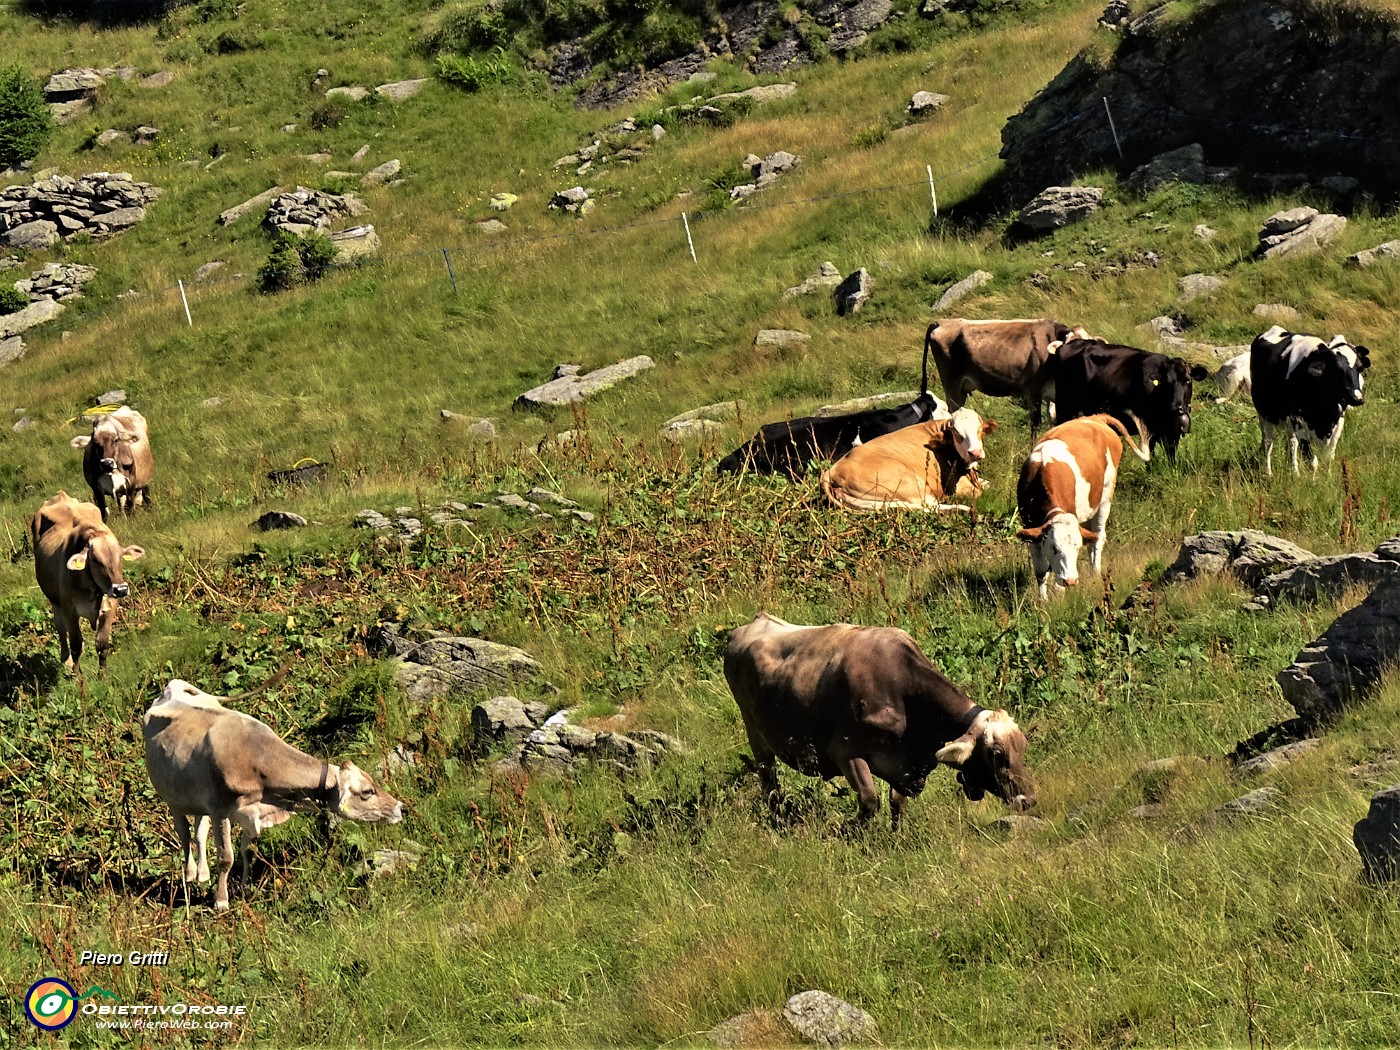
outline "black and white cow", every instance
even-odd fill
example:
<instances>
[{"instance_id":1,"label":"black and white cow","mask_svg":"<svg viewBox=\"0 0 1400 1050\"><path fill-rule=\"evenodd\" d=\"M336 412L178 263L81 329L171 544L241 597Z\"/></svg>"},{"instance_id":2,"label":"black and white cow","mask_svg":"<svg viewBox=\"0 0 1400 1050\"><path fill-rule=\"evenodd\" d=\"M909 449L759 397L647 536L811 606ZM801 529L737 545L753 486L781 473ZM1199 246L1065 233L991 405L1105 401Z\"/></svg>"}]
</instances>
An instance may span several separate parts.
<instances>
[{"instance_id":1,"label":"black and white cow","mask_svg":"<svg viewBox=\"0 0 1400 1050\"><path fill-rule=\"evenodd\" d=\"M1371 365L1368 348L1352 344L1339 333L1330 342L1314 336L1292 333L1276 325L1256 338L1250 349L1251 396L1260 420L1265 475L1272 476L1271 458L1276 432L1287 427L1293 474L1299 474L1298 457L1300 443L1315 472L1319 466L1313 443L1324 445L1329 461L1342 434L1346 409L1363 404L1364 371Z\"/></svg>"}]
</instances>

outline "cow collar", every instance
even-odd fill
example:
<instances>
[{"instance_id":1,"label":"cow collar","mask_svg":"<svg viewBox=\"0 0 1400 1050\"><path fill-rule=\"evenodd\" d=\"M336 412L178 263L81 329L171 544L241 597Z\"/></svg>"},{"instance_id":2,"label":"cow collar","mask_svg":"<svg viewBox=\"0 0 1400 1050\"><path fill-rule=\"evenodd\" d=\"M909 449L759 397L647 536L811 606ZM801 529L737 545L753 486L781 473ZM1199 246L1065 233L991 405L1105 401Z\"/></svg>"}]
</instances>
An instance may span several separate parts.
<instances>
[{"instance_id":1,"label":"cow collar","mask_svg":"<svg viewBox=\"0 0 1400 1050\"><path fill-rule=\"evenodd\" d=\"M974 703L972 708L953 739L955 739L968 733L976 723L981 716L988 713L988 710Z\"/></svg>"},{"instance_id":2,"label":"cow collar","mask_svg":"<svg viewBox=\"0 0 1400 1050\"><path fill-rule=\"evenodd\" d=\"M324 805L329 808L338 801L338 781L330 764L323 763L319 782L316 792L317 799Z\"/></svg>"}]
</instances>

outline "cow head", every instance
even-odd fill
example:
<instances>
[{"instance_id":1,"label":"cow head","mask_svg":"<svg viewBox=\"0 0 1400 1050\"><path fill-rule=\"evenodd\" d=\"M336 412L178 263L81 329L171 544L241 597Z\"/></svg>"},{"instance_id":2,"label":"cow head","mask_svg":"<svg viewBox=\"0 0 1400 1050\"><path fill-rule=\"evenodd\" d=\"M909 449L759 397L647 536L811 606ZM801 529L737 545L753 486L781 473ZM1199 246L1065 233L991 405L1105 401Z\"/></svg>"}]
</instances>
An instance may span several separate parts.
<instances>
[{"instance_id":1,"label":"cow head","mask_svg":"<svg viewBox=\"0 0 1400 1050\"><path fill-rule=\"evenodd\" d=\"M950 416L949 429L957 455L970 467L974 466L986 456L982 438L996 429L998 424L993 420L983 420L971 409L959 409Z\"/></svg>"},{"instance_id":2,"label":"cow head","mask_svg":"<svg viewBox=\"0 0 1400 1050\"><path fill-rule=\"evenodd\" d=\"M1179 440L1191 431L1191 406L1194 381L1204 381L1209 375L1208 370L1198 365L1189 365L1181 359L1154 354L1146 363L1142 375L1143 415L1150 425L1154 439L1160 440L1170 456L1174 456Z\"/></svg>"},{"instance_id":3,"label":"cow head","mask_svg":"<svg viewBox=\"0 0 1400 1050\"><path fill-rule=\"evenodd\" d=\"M87 525L80 530L81 549L67 559L66 567L73 572L85 572L95 587L104 597L119 599L128 596L129 588L122 576L122 562L137 560L145 555L140 546L122 546L109 528Z\"/></svg>"},{"instance_id":4,"label":"cow head","mask_svg":"<svg viewBox=\"0 0 1400 1050\"><path fill-rule=\"evenodd\" d=\"M1038 548L1032 561L1038 566L1048 566L1059 584L1066 587L1072 587L1078 584L1077 562L1083 543L1097 541L1098 534L1082 527L1076 516L1066 511L1054 515L1043 525L1021 529L1017 535L1019 539Z\"/></svg>"},{"instance_id":5,"label":"cow head","mask_svg":"<svg viewBox=\"0 0 1400 1050\"><path fill-rule=\"evenodd\" d=\"M361 822L380 822L397 823L402 820L402 803L378 786L370 776L350 761L345 761L337 772L337 811L341 816Z\"/></svg>"},{"instance_id":6,"label":"cow head","mask_svg":"<svg viewBox=\"0 0 1400 1050\"><path fill-rule=\"evenodd\" d=\"M102 417L96 422L90 436L77 436L69 443L73 448L83 449L91 444L96 447L92 455L98 462L98 474L106 480L104 487L114 494L120 493L135 479L135 446L141 440L139 436L126 428L119 420L109 417Z\"/></svg>"},{"instance_id":7,"label":"cow head","mask_svg":"<svg viewBox=\"0 0 1400 1050\"><path fill-rule=\"evenodd\" d=\"M1036 804L1035 793L1024 763L1027 739L1005 709L993 711L982 711L963 735L945 745L936 752L936 760L958 770L958 779L968 800L979 801L989 791L1016 810L1023 810Z\"/></svg>"},{"instance_id":8,"label":"cow head","mask_svg":"<svg viewBox=\"0 0 1400 1050\"><path fill-rule=\"evenodd\" d=\"M1310 378L1315 381L1320 400L1343 408L1358 407L1363 404L1364 371L1370 366L1369 349L1351 344L1339 333L1327 344L1320 346L1309 355L1304 365Z\"/></svg>"}]
</instances>

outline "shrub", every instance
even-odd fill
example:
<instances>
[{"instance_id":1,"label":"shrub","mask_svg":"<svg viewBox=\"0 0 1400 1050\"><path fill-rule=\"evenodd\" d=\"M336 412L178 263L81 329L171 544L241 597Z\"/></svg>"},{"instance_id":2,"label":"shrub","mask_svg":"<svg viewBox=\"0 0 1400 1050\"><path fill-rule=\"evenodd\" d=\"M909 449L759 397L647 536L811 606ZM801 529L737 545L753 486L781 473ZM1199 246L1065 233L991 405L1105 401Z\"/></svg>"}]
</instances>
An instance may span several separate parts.
<instances>
[{"instance_id":1,"label":"shrub","mask_svg":"<svg viewBox=\"0 0 1400 1050\"><path fill-rule=\"evenodd\" d=\"M510 42L512 35L501 10L465 3L453 3L445 6L431 16L421 35L421 44L429 53L487 51Z\"/></svg>"},{"instance_id":2,"label":"shrub","mask_svg":"<svg viewBox=\"0 0 1400 1050\"><path fill-rule=\"evenodd\" d=\"M315 232L302 237L280 233L267 260L258 271L257 282L259 290L265 293L274 293L320 279L335 262L339 251L327 237Z\"/></svg>"},{"instance_id":3,"label":"shrub","mask_svg":"<svg viewBox=\"0 0 1400 1050\"><path fill-rule=\"evenodd\" d=\"M0 286L0 315L12 314L21 310L30 304L30 300L28 296L12 286Z\"/></svg>"},{"instance_id":4,"label":"shrub","mask_svg":"<svg viewBox=\"0 0 1400 1050\"><path fill-rule=\"evenodd\" d=\"M311 112L308 123L314 130L324 130L338 126L348 115L348 107L336 101L328 101Z\"/></svg>"},{"instance_id":5,"label":"shrub","mask_svg":"<svg viewBox=\"0 0 1400 1050\"><path fill-rule=\"evenodd\" d=\"M53 130L53 119L40 87L23 69L15 65L0 69L0 166L9 167L31 160L40 152Z\"/></svg>"},{"instance_id":6,"label":"shrub","mask_svg":"<svg viewBox=\"0 0 1400 1050\"><path fill-rule=\"evenodd\" d=\"M503 49L498 46L491 55L486 57L447 55L439 55L436 61L436 71L439 78L473 93L491 85L506 83L512 79L515 71L512 62Z\"/></svg>"}]
</instances>

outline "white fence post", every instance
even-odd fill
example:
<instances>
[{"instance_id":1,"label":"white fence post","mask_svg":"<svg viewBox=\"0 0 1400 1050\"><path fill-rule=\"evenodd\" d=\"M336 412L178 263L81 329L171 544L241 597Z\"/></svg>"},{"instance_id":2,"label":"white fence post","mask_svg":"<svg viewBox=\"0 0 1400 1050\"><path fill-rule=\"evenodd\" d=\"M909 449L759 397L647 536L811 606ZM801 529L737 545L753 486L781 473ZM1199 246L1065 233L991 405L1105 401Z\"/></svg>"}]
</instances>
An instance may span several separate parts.
<instances>
[{"instance_id":1,"label":"white fence post","mask_svg":"<svg viewBox=\"0 0 1400 1050\"><path fill-rule=\"evenodd\" d=\"M187 324L192 328L192 319L189 306L182 279L177 279L184 309L187 320Z\"/></svg>"},{"instance_id":2,"label":"white fence post","mask_svg":"<svg viewBox=\"0 0 1400 1050\"><path fill-rule=\"evenodd\" d=\"M926 169L928 176L934 218L938 217L938 206L936 194L935 184L932 172L931 165L926 165Z\"/></svg>"},{"instance_id":3,"label":"white fence post","mask_svg":"<svg viewBox=\"0 0 1400 1050\"><path fill-rule=\"evenodd\" d=\"M1110 128L1120 160L1123 160L1123 152L1111 111L1107 97L1103 95L1102 99L1110 126Z\"/></svg>"},{"instance_id":4,"label":"white fence post","mask_svg":"<svg viewBox=\"0 0 1400 1050\"><path fill-rule=\"evenodd\" d=\"M687 214L683 211L682 216L688 243L690 253L693 263L698 264L688 220Z\"/></svg>"}]
</instances>

